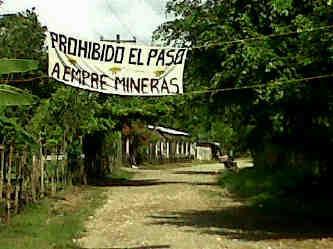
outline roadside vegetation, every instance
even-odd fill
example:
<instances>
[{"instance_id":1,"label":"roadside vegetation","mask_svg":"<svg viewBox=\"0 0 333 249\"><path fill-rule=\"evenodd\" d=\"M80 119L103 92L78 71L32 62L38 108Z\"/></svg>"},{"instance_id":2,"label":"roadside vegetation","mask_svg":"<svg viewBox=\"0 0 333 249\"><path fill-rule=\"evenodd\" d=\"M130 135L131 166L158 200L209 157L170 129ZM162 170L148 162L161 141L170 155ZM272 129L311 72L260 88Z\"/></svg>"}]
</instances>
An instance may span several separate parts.
<instances>
[{"instance_id":1,"label":"roadside vegetation","mask_svg":"<svg viewBox=\"0 0 333 249\"><path fill-rule=\"evenodd\" d=\"M72 187L52 198L46 198L35 204L28 205L22 213L12 218L11 225L0 224L0 245L1 249L34 249L38 248L49 249L64 249L77 248L75 245L75 238L79 238L84 233L84 222L88 220L93 214L96 209L104 203L104 192L103 188L91 187Z\"/></svg>"},{"instance_id":2,"label":"roadside vegetation","mask_svg":"<svg viewBox=\"0 0 333 249\"><path fill-rule=\"evenodd\" d=\"M253 159L254 168L244 169L237 173L228 172L223 175L220 182L231 192L250 201L253 206L272 207L277 211L286 210L285 217L289 217L293 214L306 217L306 212L311 216L331 217L328 211L330 207L333 172L331 150L333 146L333 111L332 98L333 94L331 85L333 62L332 24L333 8L332 1L312 1L290 0L268 1L170 1L167 5L167 13L178 18L161 25L155 33L156 38L163 40L167 44L175 44L192 47L185 72L187 83L185 90L188 94L188 102L184 105L179 105L179 111L172 116L174 123L180 122L200 137L219 140L226 152L232 147L237 155L249 151ZM214 89L202 94L194 93L199 89Z\"/></svg>"},{"instance_id":3,"label":"roadside vegetation","mask_svg":"<svg viewBox=\"0 0 333 249\"><path fill-rule=\"evenodd\" d=\"M46 196L54 195L68 186L86 184L91 181L110 175L115 168L122 163L122 148L121 133L126 130L128 136L136 136L140 127L144 127L148 124L154 124L162 116L167 115L173 111L172 98L159 99L155 98L124 98L117 96L109 96L76 89L65 86L47 77L47 51L44 45L46 27L42 26L34 9L17 14L0 16L0 117L0 210L1 220L10 223L11 214L18 214L28 205L38 202ZM13 60L17 58L27 58L30 60ZM147 138L139 141L148 141Z\"/></svg>"},{"instance_id":4,"label":"roadside vegetation","mask_svg":"<svg viewBox=\"0 0 333 249\"><path fill-rule=\"evenodd\" d=\"M333 200L327 197L331 195L330 189L325 189L320 183L320 178L313 176L316 174L308 170L301 168L288 168L277 170L269 170L262 168L251 167L242 169L238 172L224 171L219 178L219 182L220 186L226 189L228 194L240 201L251 210L256 211L259 216L271 217L273 219L277 217L284 221L289 220L291 226L298 226L301 230L301 225L305 220L309 223L313 222L313 228L318 228L318 224L324 231L333 219L332 209L333 207ZM285 224L284 229L288 230L287 224ZM320 232L320 229L315 232Z\"/></svg>"},{"instance_id":5,"label":"roadside vegetation","mask_svg":"<svg viewBox=\"0 0 333 249\"><path fill-rule=\"evenodd\" d=\"M167 13L174 18L161 25L155 32L155 39L169 46L191 47L186 64L184 89L186 94L161 98L126 98L99 94L67 87L47 77L47 52L44 46L46 28L41 25L34 10L0 17L0 219L0 248L65 248L71 246L70 237L75 237L81 228L81 221L93 206L99 202L99 189L89 188L82 192L81 207L87 205L88 210L71 208L66 211L52 211L52 199L42 199L46 197L55 197L68 186L126 181L131 175L130 171L112 172L122 159L121 133L134 139L139 158L145 154L144 145L149 145L149 134L143 130L149 124L160 124L177 129L187 129L195 141L215 141L221 143L224 152L234 151L235 155L250 154L255 167L242 169L238 173L224 172L219 183L261 216L267 211L269 215L263 229L282 220L285 229L292 216L297 218L294 222L302 225L302 221L331 223L331 206L333 182L333 159L331 155L333 146L333 89L332 85L333 51L333 0L272 0L264 1L176 0L167 2ZM165 168L169 166L144 165L144 168ZM77 197L69 194L68 200L71 204ZM26 61L14 61L10 58L26 58ZM320 226L316 226L317 232L321 232Z\"/></svg>"}]
</instances>

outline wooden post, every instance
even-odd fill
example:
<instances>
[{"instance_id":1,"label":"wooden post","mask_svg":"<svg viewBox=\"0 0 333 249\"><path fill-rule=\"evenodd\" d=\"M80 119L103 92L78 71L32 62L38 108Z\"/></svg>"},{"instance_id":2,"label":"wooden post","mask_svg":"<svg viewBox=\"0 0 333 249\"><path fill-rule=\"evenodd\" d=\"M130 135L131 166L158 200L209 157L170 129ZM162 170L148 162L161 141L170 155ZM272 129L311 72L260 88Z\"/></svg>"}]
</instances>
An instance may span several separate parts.
<instances>
[{"instance_id":1,"label":"wooden post","mask_svg":"<svg viewBox=\"0 0 333 249\"><path fill-rule=\"evenodd\" d=\"M67 142L66 138L67 134L67 128L65 128L63 136L63 175L64 185L67 185L69 181L70 183L71 181L68 175L69 174L68 166L67 149ZM67 175L68 176L68 180L67 177Z\"/></svg>"},{"instance_id":2,"label":"wooden post","mask_svg":"<svg viewBox=\"0 0 333 249\"><path fill-rule=\"evenodd\" d=\"M155 145L155 160L158 160L159 156L158 158L158 149L159 145L157 141Z\"/></svg>"},{"instance_id":3,"label":"wooden post","mask_svg":"<svg viewBox=\"0 0 333 249\"><path fill-rule=\"evenodd\" d=\"M22 168L23 156L21 159L18 153L15 161L16 163L16 177L15 194L15 206L14 204L15 210L16 215L19 211L19 196L21 189L22 172Z\"/></svg>"},{"instance_id":4,"label":"wooden post","mask_svg":"<svg viewBox=\"0 0 333 249\"><path fill-rule=\"evenodd\" d=\"M170 143L167 139L166 147L167 145L166 150L166 156L169 161L170 157Z\"/></svg>"},{"instance_id":5,"label":"wooden post","mask_svg":"<svg viewBox=\"0 0 333 249\"><path fill-rule=\"evenodd\" d=\"M130 141L129 137L126 137L125 142L125 149L126 159L130 158L131 151L130 150Z\"/></svg>"},{"instance_id":6,"label":"wooden post","mask_svg":"<svg viewBox=\"0 0 333 249\"><path fill-rule=\"evenodd\" d=\"M185 158L188 159L188 142L185 142Z\"/></svg>"},{"instance_id":7,"label":"wooden post","mask_svg":"<svg viewBox=\"0 0 333 249\"><path fill-rule=\"evenodd\" d=\"M22 164L22 173L21 190L21 200L23 200L23 198L26 202L28 201L27 190L27 177L29 177L24 174L25 170L26 171L28 163L28 154L29 156L28 148L29 147L25 146L23 157Z\"/></svg>"},{"instance_id":8,"label":"wooden post","mask_svg":"<svg viewBox=\"0 0 333 249\"><path fill-rule=\"evenodd\" d=\"M160 148L161 156L161 160L163 160L164 152L164 144L163 139L160 143Z\"/></svg>"},{"instance_id":9,"label":"wooden post","mask_svg":"<svg viewBox=\"0 0 333 249\"><path fill-rule=\"evenodd\" d=\"M36 202L37 201L36 184L36 171L37 163L37 159L35 155L33 155L32 163L31 180L31 186L32 196L33 202Z\"/></svg>"},{"instance_id":10,"label":"wooden post","mask_svg":"<svg viewBox=\"0 0 333 249\"><path fill-rule=\"evenodd\" d=\"M3 189L4 175L5 156L5 147L2 145L0 145L0 203L2 202L3 196L2 198L3 193Z\"/></svg>"},{"instance_id":11,"label":"wooden post","mask_svg":"<svg viewBox=\"0 0 333 249\"><path fill-rule=\"evenodd\" d=\"M65 159L66 158L63 158L62 163L62 169L61 167L62 171L61 173L62 175L62 182L64 188L67 184L67 182L65 168L65 161L64 163Z\"/></svg>"},{"instance_id":12,"label":"wooden post","mask_svg":"<svg viewBox=\"0 0 333 249\"><path fill-rule=\"evenodd\" d=\"M58 155L59 153L58 149L56 149L56 192L58 191L59 187L59 159Z\"/></svg>"},{"instance_id":13,"label":"wooden post","mask_svg":"<svg viewBox=\"0 0 333 249\"><path fill-rule=\"evenodd\" d=\"M11 181L11 174L13 158L14 149L13 145L10 145L9 159L8 163L7 180L6 196L7 206L7 221L9 224L11 216L10 210L11 212L11 194L12 190Z\"/></svg>"},{"instance_id":14,"label":"wooden post","mask_svg":"<svg viewBox=\"0 0 333 249\"><path fill-rule=\"evenodd\" d=\"M40 156L39 154L40 159L41 181L41 197L44 197L45 192L44 179L44 162L43 149L41 137L40 138Z\"/></svg>"},{"instance_id":15,"label":"wooden post","mask_svg":"<svg viewBox=\"0 0 333 249\"><path fill-rule=\"evenodd\" d=\"M178 159L178 154L179 150L178 145L178 141L176 140L174 144L174 151L175 159Z\"/></svg>"},{"instance_id":16,"label":"wooden post","mask_svg":"<svg viewBox=\"0 0 333 249\"><path fill-rule=\"evenodd\" d=\"M56 191L55 190L55 179L54 181L55 178L53 174L51 177L51 196L54 196Z\"/></svg>"},{"instance_id":17,"label":"wooden post","mask_svg":"<svg viewBox=\"0 0 333 249\"><path fill-rule=\"evenodd\" d=\"M58 156L59 152L58 153L58 148L55 149L56 159L55 157L56 163L56 176L55 181L56 179L55 184L56 188L56 192L58 191L59 177L59 160Z\"/></svg>"},{"instance_id":18,"label":"wooden post","mask_svg":"<svg viewBox=\"0 0 333 249\"><path fill-rule=\"evenodd\" d=\"M56 191L58 191L59 187L59 169L57 164L56 173Z\"/></svg>"}]
</instances>

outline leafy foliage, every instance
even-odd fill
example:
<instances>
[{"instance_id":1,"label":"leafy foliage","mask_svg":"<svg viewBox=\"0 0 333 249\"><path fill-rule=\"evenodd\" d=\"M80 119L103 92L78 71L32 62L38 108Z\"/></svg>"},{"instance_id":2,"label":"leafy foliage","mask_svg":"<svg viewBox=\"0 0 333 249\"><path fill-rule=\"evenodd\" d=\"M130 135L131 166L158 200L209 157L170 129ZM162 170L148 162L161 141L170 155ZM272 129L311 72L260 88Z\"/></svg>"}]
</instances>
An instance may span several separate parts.
<instances>
[{"instance_id":1,"label":"leafy foliage","mask_svg":"<svg viewBox=\"0 0 333 249\"><path fill-rule=\"evenodd\" d=\"M1 58L12 58L16 59L23 58L27 58L39 61L46 61L47 57L43 48L45 35L44 32L46 28L41 26L37 16L33 9L21 13L7 16L0 18L0 25L1 29L0 36L0 54Z\"/></svg>"},{"instance_id":2,"label":"leafy foliage","mask_svg":"<svg viewBox=\"0 0 333 249\"><path fill-rule=\"evenodd\" d=\"M19 73L32 71L38 69L38 62L34 60L6 59L0 59L0 75L3 74Z\"/></svg>"},{"instance_id":3,"label":"leafy foliage","mask_svg":"<svg viewBox=\"0 0 333 249\"><path fill-rule=\"evenodd\" d=\"M192 49L186 72L187 90L231 88L262 84L262 87L244 90L236 90L212 94L194 95L184 107L188 109L177 115L183 120L189 120L192 114L198 120L205 120L200 125L204 131L213 130L226 124L236 132L236 143L251 149L257 165L277 167L290 165L319 164L323 175L331 168L328 148L332 148L332 90L329 77L310 80L298 81L291 80L332 74L332 44L333 34L331 29L333 8L329 1L278 0L270 1L243 1L239 0L225 1L210 0L204 1L175 1L168 2L167 11L176 18L161 25L155 34L156 39L163 39L167 44L192 45ZM228 136L230 129L220 130ZM286 84L273 84L284 80ZM290 34L278 36L282 33Z\"/></svg>"},{"instance_id":4,"label":"leafy foliage","mask_svg":"<svg viewBox=\"0 0 333 249\"><path fill-rule=\"evenodd\" d=\"M9 106L16 105L14 106L21 105L28 105L32 103L33 101L33 96L21 90L8 85L0 85L0 106Z\"/></svg>"}]
</instances>

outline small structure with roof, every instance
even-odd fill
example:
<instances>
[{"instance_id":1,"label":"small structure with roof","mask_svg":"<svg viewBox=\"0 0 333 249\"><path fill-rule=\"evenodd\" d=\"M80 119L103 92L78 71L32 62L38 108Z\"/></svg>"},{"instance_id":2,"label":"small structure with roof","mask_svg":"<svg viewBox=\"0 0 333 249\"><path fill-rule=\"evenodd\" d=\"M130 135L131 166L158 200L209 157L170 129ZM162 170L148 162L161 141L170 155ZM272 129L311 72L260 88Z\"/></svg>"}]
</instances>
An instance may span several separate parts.
<instances>
[{"instance_id":1,"label":"small structure with roof","mask_svg":"<svg viewBox=\"0 0 333 249\"><path fill-rule=\"evenodd\" d=\"M220 148L220 143L215 142L199 141L196 145L196 159L202 161L209 161L214 159L218 159L218 157L222 155L221 146Z\"/></svg>"},{"instance_id":2,"label":"small structure with roof","mask_svg":"<svg viewBox=\"0 0 333 249\"><path fill-rule=\"evenodd\" d=\"M158 138L156 141L149 143L147 154L149 161L168 161L187 160L194 159L195 155L195 144L191 140L190 134L186 132L169 128L158 126L149 125L148 129L156 134Z\"/></svg>"}]
</instances>

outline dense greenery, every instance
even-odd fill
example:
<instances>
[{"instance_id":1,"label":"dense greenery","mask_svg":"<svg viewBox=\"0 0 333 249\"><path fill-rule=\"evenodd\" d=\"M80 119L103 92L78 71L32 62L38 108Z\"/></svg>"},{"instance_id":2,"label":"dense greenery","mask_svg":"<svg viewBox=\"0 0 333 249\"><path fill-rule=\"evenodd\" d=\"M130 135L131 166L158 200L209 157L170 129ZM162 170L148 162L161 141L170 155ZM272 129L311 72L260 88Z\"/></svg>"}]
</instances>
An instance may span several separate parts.
<instances>
[{"instance_id":1,"label":"dense greenery","mask_svg":"<svg viewBox=\"0 0 333 249\"><path fill-rule=\"evenodd\" d=\"M225 152L233 148L240 152L251 152L257 167L269 168L273 171L285 167L300 167L328 184L333 175L332 160L329 151L333 147L332 110L332 88L330 84L332 74L333 52L333 9L332 2L327 0L274 0L270 1L218 0L175 0L168 3L167 12L175 18L159 27L155 34L156 38L168 44L191 47L185 73L185 95L160 98L131 98L93 93L64 86L47 77L47 52L45 46L45 27L41 26L33 9L20 14L0 17L0 95L0 105L7 103L5 107L0 107L0 142L5 148L5 165L9 165L13 155L18 153L25 159L23 171L28 180L34 177L33 163L39 163L43 173L43 157L52 154L65 155L62 165L55 162L46 165L47 176L50 183L58 179L59 170L64 169L63 181L86 183L89 177L94 178L108 174L117 163L121 149L120 132L134 137L137 147L147 142L144 128L146 124L162 125L190 131L195 139L220 141ZM10 99L14 103L18 92L21 103L33 103L28 106L8 106ZM17 59L29 59L24 64ZM18 173L21 165L13 172ZM83 162L81 155L87 156ZM43 177L37 175L38 182ZM28 93L37 97L32 98Z\"/></svg>"},{"instance_id":2,"label":"dense greenery","mask_svg":"<svg viewBox=\"0 0 333 249\"><path fill-rule=\"evenodd\" d=\"M0 85L0 106L10 106L27 105L31 104L33 101L33 96L21 90L8 85Z\"/></svg>"},{"instance_id":3,"label":"dense greenery","mask_svg":"<svg viewBox=\"0 0 333 249\"><path fill-rule=\"evenodd\" d=\"M169 111L169 106L154 99L147 100L122 98L115 96L111 97L79 90L64 86L47 78L47 52L44 45L45 40L44 29L41 25L33 9L19 14L0 17L0 67L0 106L0 198L1 212L3 207L7 209L6 217L9 222L11 212L18 213L21 207L42 197L49 194L54 195L56 191L73 182L78 183L87 183L90 178L100 177L111 172L116 164L121 160L121 140L120 133L125 123L131 128L133 122L140 120L144 123L157 120L159 116ZM59 161L55 159L55 155L59 155L63 160ZM51 154L53 159L45 161ZM82 160L82 154L85 154L85 160Z\"/></svg>"},{"instance_id":4,"label":"dense greenery","mask_svg":"<svg viewBox=\"0 0 333 249\"><path fill-rule=\"evenodd\" d=\"M273 222L271 219L269 224L279 224L279 220L287 220L286 225L281 227L283 231L290 229L289 225L297 227L297 232L303 230L321 232L318 228L310 226L306 228L300 226L304 220L311 221L311 224L320 224L319 227L323 228L328 223L330 227L333 216L331 211L333 207L333 202L328 196L327 191L323 191L319 181L315 181L313 177L313 172L309 169L291 167L273 171L270 169L257 167L255 168L247 168L243 169L237 173L229 171L222 172L219 183L227 192L240 197L246 206L255 212L254 215L269 217L277 220ZM259 218L255 221L262 225L262 221ZM269 229L267 224L264 229Z\"/></svg>"},{"instance_id":5,"label":"dense greenery","mask_svg":"<svg viewBox=\"0 0 333 249\"><path fill-rule=\"evenodd\" d=\"M0 109L0 144L5 145L4 164L5 170L12 170L7 167L10 163L10 146L17 151L12 154L29 151L28 162L24 170L24 178L33 178L33 158L38 158L38 167L42 167L43 156L52 155L59 155L65 158L61 163L55 161L45 164L46 189L51 188L48 184L60 179L65 183L86 183L91 178L103 176L111 172L113 167L122 161L121 155L122 145L120 134L124 127L128 127L131 135L138 134L137 127L143 127L149 123L159 122L161 116L171 113L174 109L173 98L158 99L154 98L130 98L115 96L108 96L67 87L47 78L47 55L44 32L46 28L41 26L34 10L28 10L19 14L0 17L0 59L1 70L0 81L1 103L6 101L6 106ZM20 104L32 104L28 106L7 106L15 103L13 86L20 88L19 93ZM39 176L37 185L42 185L43 177ZM14 181L20 178L14 169ZM37 97L33 98L27 92L31 93ZM40 173L45 169L35 169ZM7 181L7 173L2 180ZM29 59L23 63L22 58ZM86 156L82 161L82 154ZM138 138L138 143L143 140ZM64 174L59 176L60 171Z\"/></svg>"},{"instance_id":6,"label":"dense greenery","mask_svg":"<svg viewBox=\"0 0 333 249\"><path fill-rule=\"evenodd\" d=\"M37 204L30 205L19 215L13 218L11 227L0 224L0 243L2 249L33 249L37 248L50 249L56 248L60 249L77 248L74 238L80 238L84 230L84 223L90 215L94 215L94 210L102 205L104 201L104 194L102 189L90 187L88 188L70 188L65 192L60 193L56 199L46 199Z\"/></svg>"},{"instance_id":7,"label":"dense greenery","mask_svg":"<svg viewBox=\"0 0 333 249\"><path fill-rule=\"evenodd\" d=\"M176 18L160 26L155 36L169 44L177 44L192 47L186 71L186 91L209 89L239 88L257 85L261 87L203 94L195 94L181 109L187 109L174 119L183 120L194 130L203 129L208 135L218 133L220 137L230 138L228 142L233 142L251 150L256 166L278 168L290 166L308 166L323 177L332 175L330 151L333 144L332 135L332 89L331 85L333 36L332 25L333 7L331 1L323 0L307 1L303 0L255 1L233 0L224 1L212 0L203 1L175 0L168 3L168 12ZM313 78L307 80L296 79Z\"/></svg>"}]
</instances>

